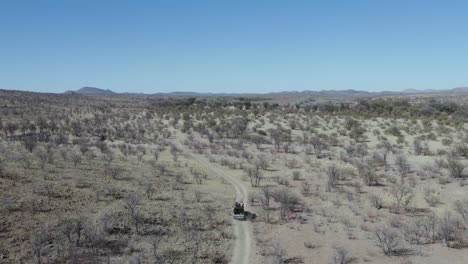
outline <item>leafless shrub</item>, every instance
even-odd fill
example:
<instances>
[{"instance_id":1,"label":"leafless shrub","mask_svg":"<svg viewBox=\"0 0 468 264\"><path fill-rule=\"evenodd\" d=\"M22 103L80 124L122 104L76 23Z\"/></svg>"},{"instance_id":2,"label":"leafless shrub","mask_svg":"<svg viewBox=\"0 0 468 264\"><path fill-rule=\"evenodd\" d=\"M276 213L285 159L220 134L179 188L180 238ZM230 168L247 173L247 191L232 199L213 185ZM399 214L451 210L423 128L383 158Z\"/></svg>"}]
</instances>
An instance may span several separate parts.
<instances>
[{"instance_id":1,"label":"leafless shrub","mask_svg":"<svg viewBox=\"0 0 468 264\"><path fill-rule=\"evenodd\" d=\"M371 165L359 161L355 164L359 174L362 178L363 179L365 184L368 186L378 185L381 177L375 171L376 169L371 167Z\"/></svg>"},{"instance_id":2,"label":"leafless shrub","mask_svg":"<svg viewBox=\"0 0 468 264\"><path fill-rule=\"evenodd\" d=\"M395 162L399 171L402 175L406 175L409 171L410 170L410 166L406 157L407 156L402 155L398 155L395 160Z\"/></svg>"},{"instance_id":3,"label":"leafless shrub","mask_svg":"<svg viewBox=\"0 0 468 264\"><path fill-rule=\"evenodd\" d=\"M386 255L398 255L399 253L402 249L401 240L401 236L396 230L385 227L382 227L377 229L374 233L377 239L378 244Z\"/></svg>"},{"instance_id":4,"label":"leafless shrub","mask_svg":"<svg viewBox=\"0 0 468 264\"><path fill-rule=\"evenodd\" d=\"M462 163L454 158L449 158L447 161L447 167L449 171L451 177L457 178L461 178L463 177L463 173L462 173L465 167L464 166Z\"/></svg>"},{"instance_id":5,"label":"leafless shrub","mask_svg":"<svg viewBox=\"0 0 468 264\"><path fill-rule=\"evenodd\" d=\"M448 247L452 247L457 248L466 247L467 244L464 232L465 226L457 217L452 215L451 212L447 212L441 220L439 224L439 233L438 231L440 237L446 245Z\"/></svg>"},{"instance_id":6,"label":"leafless shrub","mask_svg":"<svg viewBox=\"0 0 468 264\"><path fill-rule=\"evenodd\" d=\"M197 171L193 171L192 174L193 178L194 178L196 183L198 184L202 184L203 182L203 178L204 180L202 173Z\"/></svg>"},{"instance_id":7,"label":"leafless shrub","mask_svg":"<svg viewBox=\"0 0 468 264\"><path fill-rule=\"evenodd\" d=\"M198 190L197 190L194 192L195 200L198 204L199 203L201 202L204 195L204 193Z\"/></svg>"},{"instance_id":8,"label":"leafless shrub","mask_svg":"<svg viewBox=\"0 0 468 264\"><path fill-rule=\"evenodd\" d=\"M423 180L425 177L436 178L439 173L440 173L440 169L434 165L432 164L426 164L421 167L422 171L418 171L418 176L420 176ZM420 172L422 173L419 173Z\"/></svg>"},{"instance_id":9,"label":"leafless shrub","mask_svg":"<svg viewBox=\"0 0 468 264\"><path fill-rule=\"evenodd\" d=\"M304 150L307 155L309 155L313 154L313 146L310 144L305 144L304 146Z\"/></svg>"},{"instance_id":10,"label":"leafless shrub","mask_svg":"<svg viewBox=\"0 0 468 264\"><path fill-rule=\"evenodd\" d=\"M262 207L264 210L268 210L270 205L270 201L272 197L274 194L272 189L270 188L272 187L264 186L266 187L262 187L259 197L259 199L262 205Z\"/></svg>"},{"instance_id":11,"label":"leafless shrub","mask_svg":"<svg viewBox=\"0 0 468 264\"><path fill-rule=\"evenodd\" d=\"M123 198L123 194L121 190L118 188L114 186L107 186L105 189L105 195L108 196L112 197L114 199L119 199Z\"/></svg>"},{"instance_id":12,"label":"leafless shrub","mask_svg":"<svg viewBox=\"0 0 468 264\"><path fill-rule=\"evenodd\" d=\"M463 199L465 200L459 200L455 201L454 206L455 211L461 216L467 225L468 225L468 199Z\"/></svg>"},{"instance_id":13,"label":"leafless shrub","mask_svg":"<svg viewBox=\"0 0 468 264\"><path fill-rule=\"evenodd\" d=\"M438 158L434 159L434 164L439 170L443 168L447 168L448 166L447 162L443 159L441 158Z\"/></svg>"},{"instance_id":14,"label":"leafless shrub","mask_svg":"<svg viewBox=\"0 0 468 264\"><path fill-rule=\"evenodd\" d=\"M409 225L405 227L405 236L406 240L413 244L420 244L423 242L425 231L424 220L422 219L416 219L414 222Z\"/></svg>"},{"instance_id":15,"label":"leafless shrub","mask_svg":"<svg viewBox=\"0 0 468 264\"><path fill-rule=\"evenodd\" d=\"M338 167L335 163L332 163L327 169L326 173L328 177L328 183L331 188L335 188L338 183L338 179L339 180L341 176L341 172Z\"/></svg>"},{"instance_id":16,"label":"leafless shrub","mask_svg":"<svg viewBox=\"0 0 468 264\"><path fill-rule=\"evenodd\" d=\"M423 217L422 221L419 223L423 226L424 232L424 236L426 240L430 243L431 243L437 239L437 231L438 233L437 227L439 222L439 218L434 214L436 213L431 213L428 215Z\"/></svg>"},{"instance_id":17,"label":"leafless shrub","mask_svg":"<svg viewBox=\"0 0 468 264\"><path fill-rule=\"evenodd\" d=\"M126 170L122 167L117 165L112 165L108 164L104 166L104 174L108 177L110 177L117 180L125 171Z\"/></svg>"},{"instance_id":18,"label":"leafless shrub","mask_svg":"<svg viewBox=\"0 0 468 264\"><path fill-rule=\"evenodd\" d=\"M394 212L399 212L399 209L403 207L406 210L414 198L414 193L413 189L409 186L405 184L401 183L397 183L392 186L390 192L394 199L394 209L393 207Z\"/></svg>"},{"instance_id":19,"label":"leafless shrub","mask_svg":"<svg viewBox=\"0 0 468 264\"><path fill-rule=\"evenodd\" d=\"M32 169L34 164L34 155L30 153L24 153L20 161L24 169ZM0 177L2 177L1 170L0 168ZM0 167L2 166L0 163ZM4 173L6 174L5 170ZM1 164L1 160L0 162Z\"/></svg>"},{"instance_id":20,"label":"leafless shrub","mask_svg":"<svg viewBox=\"0 0 468 264\"><path fill-rule=\"evenodd\" d=\"M130 216L133 216L137 210L138 207L141 203L141 198L138 194L134 193L132 194L131 194L123 200L124 206Z\"/></svg>"},{"instance_id":21,"label":"leafless shrub","mask_svg":"<svg viewBox=\"0 0 468 264\"><path fill-rule=\"evenodd\" d=\"M136 234L139 234L139 229L140 225L144 222L145 218L142 212L140 212L142 211L137 209L131 216L131 219L135 227Z\"/></svg>"},{"instance_id":22,"label":"leafless shrub","mask_svg":"<svg viewBox=\"0 0 468 264\"><path fill-rule=\"evenodd\" d=\"M144 155L144 153L139 151L138 153L137 151L137 155L136 153L138 163L141 163L143 159Z\"/></svg>"},{"instance_id":23,"label":"leafless shrub","mask_svg":"<svg viewBox=\"0 0 468 264\"><path fill-rule=\"evenodd\" d=\"M37 231L35 235L32 237L31 242L31 248L33 256L33 260L35 264L40 264L44 263L43 258L43 251L47 246L51 244L52 240L52 235L49 230L45 229L40 229L42 230Z\"/></svg>"},{"instance_id":24,"label":"leafless shrub","mask_svg":"<svg viewBox=\"0 0 468 264\"><path fill-rule=\"evenodd\" d=\"M366 185L369 186L373 186L378 185L380 180L383 177L379 174L375 173L375 171L371 169L367 170L366 169L362 175L362 176Z\"/></svg>"},{"instance_id":25,"label":"leafless shrub","mask_svg":"<svg viewBox=\"0 0 468 264\"><path fill-rule=\"evenodd\" d=\"M372 160L371 158L372 163L378 166L382 166L386 165L386 162L385 162L382 154L377 152L374 152L372 155Z\"/></svg>"},{"instance_id":26,"label":"leafless shrub","mask_svg":"<svg viewBox=\"0 0 468 264\"><path fill-rule=\"evenodd\" d=\"M40 163L41 169L44 170L46 164L48 159L48 156L46 148L44 146L40 146L35 149L35 154L38 159Z\"/></svg>"},{"instance_id":27,"label":"leafless shrub","mask_svg":"<svg viewBox=\"0 0 468 264\"><path fill-rule=\"evenodd\" d=\"M418 178L414 175L408 175L407 177L407 181L410 187L411 186L413 188L415 188L416 187L418 182Z\"/></svg>"},{"instance_id":28,"label":"leafless shrub","mask_svg":"<svg viewBox=\"0 0 468 264\"><path fill-rule=\"evenodd\" d=\"M424 192L424 197L425 201L429 204L429 206L433 207L437 206L440 202L440 195L435 189L431 188L427 188Z\"/></svg>"},{"instance_id":29,"label":"leafless shrub","mask_svg":"<svg viewBox=\"0 0 468 264\"><path fill-rule=\"evenodd\" d=\"M333 255L330 262L332 264L349 264L353 263L357 261L357 258L351 256L348 250L343 247L336 247Z\"/></svg>"},{"instance_id":30,"label":"leafless shrub","mask_svg":"<svg viewBox=\"0 0 468 264\"><path fill-rule=\"evenodd\" d=\"M154 259L157 263L160 259L159 252L160 245L161 243L161 239L160 236L159 236L154 235L149 238L149 242L151 246Z\"/></svg>"},{"instance_id":31,"label":"leafless shrub","mask_svg":"<svg viewBox=\"0 0 468 264\"><path fill-rule=\"evenodd\" d=\"M127 225L128 219L127 221L126 217L123 212L117 211L106 211L98 218L99 222L102 226L103 230L109 234L116 234L120 233L124 234L129 232L129 228Z\"/></svg>"},{"instance_id":32,"label":"leafless shrub","mask_svg":"<svg viewBox=\"0 0 468 264\"><path fill-rule=\"evenodd\" d=\"M23 141L25 149L29 151L29 152L33 152L34 148L36 147L38 143L38 139L37 137L33 135L28 135L30 136L25 136L23 139Z\"/></svg>"},{"instance_id":33,"label":"leafless shrub","mask_svg":"<svg viewBox=\"0 0 468 264\"><path fill-rule=\"evenodd\" d=\"M310 195L312 190L311 191L312 187L310 183L311 182L305 181L303 182L302 183L302 194L307 197L308 196Z\"/></svg>"},{"instance_id":34,"label":"leafless shrub","mask_svg":"<svg viewBox=\"0 0 468 264\"><path fill-rule=\"evenodd\" d=\"M6 167L4 162L2 158L0 158L0 178L5 177L7 173L6 171Z\"/></svg>"},{"instance_id":35,"label":"leafless shrub","mask_svg":"<svg viewBox=\"0 0 468 264\"><path fill-rule=\"evenodd\" d=\"M91 185L86 179L79 175L75 175L77 176L74 176L75 187L80 189L85 188L87 188L91 186Z\"/></svg>"},{"instance_id":36,"label":"leafless shrub","mask_svg":"<svg viewBox=\"0 0 468 264\"><path fill-rule=\"evenodd\" d=\"M60 221L59 226L60 230L63 234L68 240L69 243L73 243L78 247L80 246L82 241L83 233L87 225L87 219L85 216L81 215L77 217L75 217L65 218Z\"/></svg>"},{"instance_id":37,"label":"leafless shrub","mask_svg":"<svg viewBox=\"0 0 468 264\"><path fill-rule=\"evenodd\" d=\"M153 196L156 191L156 189L154 185L155 184L150 183L146 183L145 186L145 192L146 194L148 199L152 199Z\"/></svg>"},{"instance_id":38,"label":"leafless shrub","mask_svg":"<svg viewBox=\"0 0 468 264\"><path fill-rule=\"evenodd\" d=\"M255 160L253 167L247 169L248 174L250 178L251 185L252 187L256 187L260 186L261 181L263 178L263 174L261 170L261 163L258 159L256 162Z\"/></svg>"},{"instance_id":39,"label":"leafless shrub","mask_svg":"<svg viewBox=\"0 0 468 264\"><path fill-rule=\"evenodd\" d=\"M113 160L114 160L115 156L114 152L110 149L108 149L103 153L102 160L107 163L108 166ZM77 152L79 153L76 153L76 159L80 164L81 160L80 156L81 152ZM131 153L128 150L127 155ZM74 153L73 155L75 155ZM74 159L73 157L72 159Z\"/></svg>"},{"instance_id":40,"label":"leafless shrub","mask_svg":"<svg viewBox=\"0 0 468 264\"><path fill-rule=\"evenodd\" d=\"M364 157L368 154L368 147L366 143L361 143L356 145L356 151L355 151L358 157L360 157L361 161L364 161Z\"/></svg>"},{"instance_id":41,"label":"leafless shrub","mask_svg":"<svg viewBox=\"0 0 468 264\"><path fill-rule=\"evenodd\" d=\"M393 149L393 147L391 143L387 140L384 140L377 146L381 149L382 157L383 164L386 165L387 163L387 159L388 155Z\"/></svg>"},{"instance_id":42,"label":"leafless shrub","mask_svg":"<svg viewBox=\"0 0 468 264\"><path fill-rule=\"evenodd\" d=\"M273 196L272 196L276 202L280 203L279 212L280 219L283 220L285 219L289 211L294 211L296 207L300 205L300 200L298 196L287 188L283 187L278 189L274 192L273 191Z\"/></svg>"},{"instance_id":43,"label":"leafless shrub","mask_svg":"<svg viewBox=\"0 0 468 264\"><path fill-rule=\"evenodd\" d=\"M370 200L371 205L377 209L379 209L383 208L383 200L381 196L374 194L369 197L369 202Z\"/></svg>"},{"instance_id":44,"label":"leafless shrub","mask_svg":"<svg viewBox=\"0 0 468 264\"><path fill-rule=\"evenodd\" d=\"M421 140L417 139L416 138L413 142L413 147L415 155L420 155L422 154L424 149L423 148L423 144Z\"/></svg>"},{"instance_id":45,"label":"leafless shrub","mask_svg":"<svg viewBox=\"0 0 468 264\"><path fill-rule=\"evenodd\" d=\"M159 151L157 150L153 150L153 158L155 162L156 164L159 158Z\"/></svg>"},{"instance_id":46,"label":"leafless shrub","mask_svg":"<svg viewBox=\"0 0 468 264\"><path fill-rule=\"evenodd\" d=\"M73 162L73 163L75 167L79 164L81 163L82 159L82 154L80 150L78 149L73 149L70 154L70 157Z\"/></svg>"},{"instance_id":47,"label":"leafless shrub","mask_svg":"<svg viewBox=\"0 0 468 264\"><path fill-rule=\"evenodd\" d=\"M324 149L325 150L328 149L328 144L323 140L320 137L316 136L312 136L309 141L310 143L313 147L316 155L320 155Z\"/></svg>"},{"instance_id":48,"label":"leafless shrub","mask_svg":"<svg viewBox=\"0 0 468 264\"><path fill-rule=\"evenodd\" d=\"M287 252L285 248L279 243L278 242L274 244L273 249L273 257L272 264L281 264L286 263L287 256Z\"/></svg>"}]
</instances>

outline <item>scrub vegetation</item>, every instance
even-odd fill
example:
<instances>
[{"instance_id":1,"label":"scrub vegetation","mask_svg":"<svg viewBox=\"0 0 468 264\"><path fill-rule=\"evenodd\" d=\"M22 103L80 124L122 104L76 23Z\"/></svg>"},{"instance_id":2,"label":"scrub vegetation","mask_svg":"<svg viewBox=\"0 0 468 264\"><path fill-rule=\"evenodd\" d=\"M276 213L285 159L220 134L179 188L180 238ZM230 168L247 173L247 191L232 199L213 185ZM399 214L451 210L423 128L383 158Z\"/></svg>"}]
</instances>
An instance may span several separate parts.
<instances>
[{"instance_id":1,"label":"scrub vegetation","mask_svg":"<svg viewBox=\"0 0 468 264\"><path fill-rule=\"evenodd\" d=\"M219 97L166 97L134 95L43 94L0 90L0 237L0 263L229 263L236 240L231 212L236 190L217 171L231 173L249 189L249 198L245 202L255 216L247 220L254 231L250 263L464 263L468 255L468 136L466 94L439 94L368 96L259 95ZM194 155L207 159L217 170L212 170L196 159Z\"/></svg>"}]
</instances>

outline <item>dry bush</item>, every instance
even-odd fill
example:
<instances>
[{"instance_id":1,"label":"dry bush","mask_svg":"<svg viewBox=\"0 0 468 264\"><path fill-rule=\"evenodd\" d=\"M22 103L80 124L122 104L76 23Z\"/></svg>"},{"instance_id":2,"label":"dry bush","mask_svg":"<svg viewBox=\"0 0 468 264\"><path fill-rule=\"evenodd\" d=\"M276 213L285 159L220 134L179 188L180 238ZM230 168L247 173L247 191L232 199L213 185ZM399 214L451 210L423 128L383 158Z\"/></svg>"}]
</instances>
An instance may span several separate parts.
<instances>
[{"instance_id":1,"label":"dry bush","mask_svg":"<svg viewBox=\"0 0 468 264\"><path fill-rule=\"evenodd\" d=\"M265 210L269 210L270 204L270 202L274 195L274 191L271 187L265 186L264 188L263 186L258 196L261 203L263 209Z\"/></svg>"},{"instance_id":2,"label":"dry bush","mask_svg":"<svg viewBox=\"0 0 468 264\"><path fill-rule=\"evenodd\" d=\"M357 260L357 258L353 257L349 252L348 250L343 247L336 247L331 259L330 263L333 264L348 264L355 263Z\"/></svg>"},{"instance_id":3,"label":"dry bush","mask_svg":"<svg viewBox=\"0 0 468 264\"><path fill-rule=\"evenodd\" d=\"M301 186L302 186L301 192L303 196L307 197L307 196L311 195L312 190L312 186L310 182L306 181L304 181Z\"/></svg>"},{"instance_id":4,"label":"dry bush","mask_svg":"<svg viewBox=\"0 0 468 264\"><path fill-rule=\"evenodd\" d=\"M285 187L284 187L276 189L272 194L272 197L276 202L280 204L279 209L279 214L280 220L285 220L288 215L288 213L296 210L297 206L299 206L301 202L301 201L298 195Z\"/></svg>"},{"instance_id":5,"label":"dry bush","mask_svg":"<svg viewBox=\"0 0 468 264\"><path fill-rule=\"evenodd\" d=\"M299 168L299 163L297 159L293 158L292 159L286 160L285 164L287 168L292 169Z\"/></svg>"},{"instance_id":6,"label":"dry bush","mask_svg":"<svg viewBox=\"0 0 468 264\"><path fill-rule=\"evenodd\" d=\"M46 263L43 256L43 252L48 245L50 245L50 244L53 239L52 233L48 230L48 226L35 232L30 241L31 245L31 249L34 263L39 264Z\"/></svg>"},{"instance_id":7,"label":"dry bush","mask_svg":"<svg viewBox=\"0 0 468 264\"><path fill-rule=\"evenodd\" d=\"M73 149L70 154L70 157L75 167L79 164L81 163L82 159L82 152L78 149Z\"/></svg>"},{"instance_id":8,"label":"dry bush","mask_svg":"<svg viewBox=\"0 0 468 264\"><path fill-rule=\"evenodd\" d=\"M128 215L131 216L135 215L138 209L138 206L141 204L142 200L140 196L136 193L132 193L123 200L123 206L127 211Z\"/></svg>"},{"instance_id":9,"label":"dry bush","mask_svg":"<svg viewBox=\"0 0 468 264\"><path fill-rule=\"evenodd\" d=\"M369 196L369 200L372 206L376 208L376 209L380 209L383 208L383 198L381 196L374 194L373 194Z\"/></svg>"},{"instance_id":10,"label":"dry bush","mask_svg":"<svg viewBox=\"0 0 468 264\"><path fill-rule=\"evenodd\" d=\"M395 164L396 164L399 171L402 175L406 175L410 170L410 165L405 155L401 155L401 154L397 156L395 160Z\"/></svg>"},{"instance_id":11,"label":"dry bush","mask_svg":"<svg viewBox=\"0 0 468 264\"><path fill-rule=\"evenodd\" d=\"M424 242L424 238L426 231L423 219L416 219L414 222L404 228L405 232L405 239L411 243L414 244L421 244Z\"/></svg>"},{"instance_id":12,"label":"dry bush","mask_svg":"<svg viewBox=\"0 0 468 264\"><path fill-rule=\"evenodd\" d=\"M122 167L118 165L114 165L106 164L104 167L104 173L106 176L116 180L120 179L120 176L125 173L125 169Z\"/></svg>"},{"instance_id":13,"label":"dry bush","mask_svg":"<svg viewBox=\"0 0 468 264\"><path fill-rule=\"evenodd\" d=\"M252 187L256 187L260 186L262 179L264 178L263 173L261 170L261 164L260 160L256 160L253 166L247 169L247 172L249 176L251 184Z\"/></svg>"},{"instance_id":14,"label":"dry bush","mask_svg":"<svg viewBox=\"0 0 468 264\"><path fill-rule=\"evenodd\" d=\"M402 241L400 233L396 230L391 228L385 227L379 227L374 233L377 240L378 244L381 248L384 254L389 255L400 255L404 250L402 246Z\"/></svg>"},{"instance_id":15,"label":"dry bush","mask_svg":"<svg viewBox=\"0 0 468 264\"><path fill-rule=\"evenodd\" d=\"M47 162L48 157L46 148L44 146L40 146L35 149L35 154L40 163L40 166L43 171Z\"/></svg>"},{"instance_id":16,"label":"dry bush","mask_svg":"<svg viewBox=\"0 0 468 264\"><path fill-rule=\"evenodd\" d=\"M394 199L393 210L394 212L398 213L400 210L400 208L405 208L403 209L407 210L413 200L415 195L413 189L409 186L403 183L397 183L392 186L390 190L390 193Z\"/></svg>"},{"instance_id":17,"label":"dry bush","mask_svg":"<svg viewBox=\"0 0 468 264\"><path fill-rule=\"evenodd\" d=\"M368 147L366 143L359 143L361 144L357 144L356 147L355 152L358 157L360 157L361 161L364 161L364 158L367 154L368 156Z\"/></svg>"},{"instance_id":18,"label":"dry bush","mask_svg":"<svg viewBox=\"0 0 468 264\"><path fill-rule=\"evenodd\" d=\"M373 167L372 164L367 164L363 162L359 161L354 162L358 172L358 173L362 178L364 182L367 186L374 186L380 184L379 179L380 181L381 176L376 173L376 168Z\"/></svg>"},{"instance_id":19,"label":"dry bush","mask_svg":"<svg viewBox=\"0 0 468 264\"><path fill-rule=\"evenodd\" d=\"M377 166L385 166L386 164L386 162L384 158L383 154L376 152L375 151L372 155L371 162Z\"/></svg>"},{"instance_id":20,"label":"dry bush","mask_svg":"<svg viewBox=\"0 0 468 264\"><path fill-rule=\"evenodd\" d=\"M282 264L286 263L288 253L287 255L287 253L286 249L278 242L277 242L273 245L272 260L272 264Z\"/></svg>"},{"instance_id":21,"label":"dry bush","mask_svg":"<svg viewBox=\"0 0 468 264\"><path fill-rule=\"evenodd\" d=\"M435 189L431 188L428 188L424 190L424 197L425 201L430 205L428 206L434 207L441 203L440 194Z\"/></svg>"},{"instance_id":22,"label":"dry bush","mask_svg":"<svg viewBox=\"0 0 468 264\"><path fill-rule=\"evenodd\" d=\"M381 149L382 157L382 161L385 166L387 163L387 158L389 153L393 151L393 145L387 140L383 140L377 147Z\"/></svg>"},{"instance_id":23,"label":"dry bush","mask_svg":"<svg viewBox=\"0 0 468 264\"><path fill-rule=\"evenodd\" d=\"M467 225L468 225L468 199L463 199L465 200L458 200L454 202L454 208L457 213L461 216Z\"/></svg>"},{"instance_id":24,"label":"dry bush","mask_svg":"<svg viewBox=\"0 0 468 264\"><path fill-rule=\"evenodd\" d=\"M310 144L313 148L316 155L321 155L322 151L328 149L329 146L328 145L324 140L317 136L312 136L309 141ZM312 151L306 145L306 150L307 154L312 154Z\"/></svg>"},{"instance_id":25,"label":"dry bush","mask_svg":"<svg viewBox=\"0 0 468 264\"><path fill-rule=\"evenodd\" d=\"M451 177L457 178L461 178L464 176L463 173L462 173L465 167L462 163L454 158L449 158L447 161L447 167L449 171Z\"/></svg>"},{"instance_id":26,"label":"dry bush","mask_svg":"<svg viewBox=\"0 0 468 264\"><path fill-rule=\"evenodd\" d=\"M465 232L465 226L459 218L455 216L450 212L447 212L441 219L439 223L439 233L438 231L439 236L446 245L448 247L458 248L462 248L468 246L467 239Z\"/></svg>"},{"instance_id":27,"label":"dry bush","mask_svg":"<svg viewBox=\"0 0 468 264\"><path fill-rule=\"evenodd\" d=\"M328 178L328 185L330 190L336 187L341 177L341 171L335 163L334 163L327 167L327 169L326 174Z\"/></svg>"}]
</instances>

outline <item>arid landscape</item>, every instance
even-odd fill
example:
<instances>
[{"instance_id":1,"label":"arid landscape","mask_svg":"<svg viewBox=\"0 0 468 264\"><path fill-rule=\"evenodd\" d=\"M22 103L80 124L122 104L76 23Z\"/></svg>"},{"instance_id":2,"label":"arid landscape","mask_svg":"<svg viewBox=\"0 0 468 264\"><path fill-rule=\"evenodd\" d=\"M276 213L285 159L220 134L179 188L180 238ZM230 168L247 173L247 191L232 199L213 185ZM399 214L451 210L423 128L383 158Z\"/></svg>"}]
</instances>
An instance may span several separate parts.
<instances>
[{"instance_id":1,"label":"arid landscape","mask_svg":"<svg viewBox=\"0 0 468 264\"><path fill-rule=\"evenodd\" d=\"M406 0L380 1L242 1L149 1L42 0L38 1L1 1L0 20L0 264L422 264L468 264L468 1L453 0L443 1Z\"/></svg>"},{"instance_id":2,"label":"arid landscape","mask_svg":"<svg viewBox=\"0 0 468 264\"><path fill-rule=\"evenodd\" d=\"M99 93L88 91L53 94L0 90L0 263L303 263L349 264L354 263L466 263L468 258L468 95L464 88L448 92L400 93L363 93L358 91L230 95L184 94L150 95ZM245 220L232 219L232 206L236 200L244 202L248 213Z\"/></svg>"}]
</instances>

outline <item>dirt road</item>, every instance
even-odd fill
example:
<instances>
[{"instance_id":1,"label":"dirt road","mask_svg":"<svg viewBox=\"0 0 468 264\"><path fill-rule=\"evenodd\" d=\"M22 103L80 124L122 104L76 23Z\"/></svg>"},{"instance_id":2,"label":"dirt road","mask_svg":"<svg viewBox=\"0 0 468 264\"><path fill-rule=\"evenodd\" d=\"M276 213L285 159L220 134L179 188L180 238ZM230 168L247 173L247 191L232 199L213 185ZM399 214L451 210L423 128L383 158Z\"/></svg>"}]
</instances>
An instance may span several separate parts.
<instances>
[{"instance_id":1,"label":"dirt road","mask_svg":"<svg viewBox=\"0 0 468 264\"><path fill-rule=\"evenodd\" d=\"M252 229L249 221L239 221L233 219L234 234L236 238L235 245L231 262L237 264L249 264L250 256L253 246ZM210 163L206 157L195 153L178 142L175 142L178 148L183 150L185 154L190 155L194 159L198 161L200 165L210 170L224 179L232 185L236 193L236 199L239 200L244 201L246 210L249 210L248 199L248 194L247 189L241 181L225 169L221 169L218 164Z\"/></svg>"}]
</instances>

